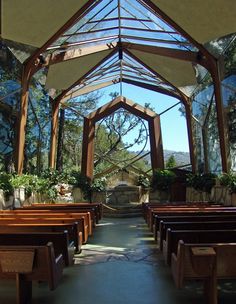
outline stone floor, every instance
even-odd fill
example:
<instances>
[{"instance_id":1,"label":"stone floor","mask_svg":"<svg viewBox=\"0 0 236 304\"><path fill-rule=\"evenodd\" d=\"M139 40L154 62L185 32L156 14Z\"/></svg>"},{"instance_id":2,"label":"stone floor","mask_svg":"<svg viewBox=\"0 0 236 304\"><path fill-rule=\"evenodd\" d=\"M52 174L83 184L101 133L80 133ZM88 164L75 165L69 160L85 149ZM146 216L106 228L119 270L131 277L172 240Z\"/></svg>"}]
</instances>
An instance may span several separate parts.
<instances>
[{"instance_id":1,"label":"stone floor","mask_svg":"<svg viewBox=\"0 0 236 304\"><path fill-rule=\"evenodd\" d=\"M188 303L195 304L204 303L201 283L195 283L187 284L184 289L179 290L175 287L171 275L170 269L165 265L162 257L152 238L142 218L133 218L129 219L103 219L96 229L93 238L89 239L89 244L85 245L81 254L75 257L75 265L64 270L64 275L60 284L55 291L49 291L47 285L42 283L33 285L33 304L73 304L77 303L86 304L173 304ZM224 282L219 289L219 303L236 304L236 287L230 282ZM14 282L1 281L0 290L0 304L11 304L15 303L15 287Z\"/></svg>"}]
</instances>

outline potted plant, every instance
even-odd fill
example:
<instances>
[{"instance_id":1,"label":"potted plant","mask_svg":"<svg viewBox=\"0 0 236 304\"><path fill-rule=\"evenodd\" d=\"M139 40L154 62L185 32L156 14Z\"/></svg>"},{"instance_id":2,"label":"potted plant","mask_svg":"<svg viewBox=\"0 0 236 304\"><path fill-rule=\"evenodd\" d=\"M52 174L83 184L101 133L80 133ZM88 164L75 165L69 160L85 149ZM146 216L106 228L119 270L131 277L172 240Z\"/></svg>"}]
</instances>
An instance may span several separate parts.
<instances>
[{"instance_id":1,"label":"potted plant","mask_svg":"<svg viewBox=\"0 0 236 304\"><path fill-rule=\"evenodd\" d=\"M224 205L231 205L236 206L236 174L232 172L228 173L224 173L222 174L218 177L220 185L223 189L223 191L222 191L224 195L222 197L222 201Z\"/></svg>"},{"instance_id":2,"label":"potted plant","mask_svg":"<svg viewBox=\"0 0 236 304\"><path fill-rule=\"evenodd\" d=\"M13 187L11 183L11 174L5 173L6 172L1 172L0 175L0 190L1 188L0 195L1 197L0 202L1 200L0 208L4 209L7 208L12 208L14 199L13 194L14 190Z\"/></svg>"},{"instance_id":3,"label":"potted plant","mask_svg":"<svg viewBox=\"0 0 236 304\"><path fill-rule=\"evenodd\" d=\"M230 206L232 202L231 201L230 182L231 184L232 174L230 173L221 173L223 174L219 175L216 181L216 184L213 189L214 193L215 202L217 203L221 203L226 206Z\"/></svg>"},{"instance_id":4,"label":"potted plant","mask_svg":"<svg viewBox=\"0 0 236 304\"><path fill-rule=\"evenodd\" d=\"M140 202L148 202L149 200L149 195L150 181L148 177L142 174L140 174L137 179L137 186L140 186L141 188Z\"/></svg>"},{"instance_id":5,"label":"potted plant","mask_svg":"<svg viewBox=\"0 0 236 304\"><path fill-rule=\"evenodd\" d=\"M186 182L188 187L192 187L195 191L192 196L191 202L192 201L210 201L211 191L216 182L216 175L212 173L205 173L203 174L189 174L187 177Z\"/></svg>"},{"instance_id":6,"label":"potted plant","mask_svg":"<svg viewBox=\"0 0 236 304\"><path fill-rule=\"evenodd\" d=\"M106 195L107 181L106 177L100 177L102 178L97 178L93 179L93 180L90 185L90 200L94 202L99 202L97 201L104 202L106 201Z\"/></svg>"},{"instance_id":7,"label":"potted plant","mask_svg":"<svg viewBox=\"0 0 236 304\"><path fill-rule=\"evenodd\" d=\"M90 186L91 180L85 176L79 171L74 171L71 173L70 182L73 186L72 193L72 194L74 202L78 202L82 200L87 200L89 199L91 195L91 191Z\"/></svg>"},{"instance_id":8,"label":"potted plant","mask_svg":"<svg viewBox=\"0 0 236 304\"><path fill-rule=\"evenodd\" d=\"M162 169L158 169L154 171L153 176L151 181L151 185L152 191L150 194L156 191L157 191L157 199L160 201L168 201L170 197L170 188L172 184L173 183L174 183L176 175L175 174L175 173L170 170L165 169L161 170Z\"/></svg>"}]
</instances>

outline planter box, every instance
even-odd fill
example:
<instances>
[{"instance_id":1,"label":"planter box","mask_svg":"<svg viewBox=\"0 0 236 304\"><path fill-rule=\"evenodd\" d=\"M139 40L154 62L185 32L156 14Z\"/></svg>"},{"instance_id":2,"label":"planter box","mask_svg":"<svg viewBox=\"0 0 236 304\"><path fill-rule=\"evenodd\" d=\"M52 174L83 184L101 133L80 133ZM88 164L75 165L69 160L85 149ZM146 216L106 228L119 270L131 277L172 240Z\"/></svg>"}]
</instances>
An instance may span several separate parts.
<instances>
[{"instance_id":1,"label":"planter box","mask_svg":"<svg viewBox=\"0 0 236 304\"><path fill-rule=\"evenodd\" d=\"M83 201L85 201L82 190L80 188L76 187L75 186L72 190L72 192L73 202L75 203Z\"/></svg>"},{"instance_id":2,"label":"planter box","mask_svg":"<svg viewBox=\"0 0 236 304\"><path fill-rule=\"evenodd\" d=\"M169 202L170 200L170 193L166 191L162 191L156 190L154 191L150 191L149 196L149 201L152 202L157 202L155 201L164 202Z\"/></svg>"},{"instance_id":3,"label":"planter box","mask_svg":"<svg viewBox=\"0 0 236 304\"><path fill-rule=\"evenodd\" d=\"M232 206L236 206L236 193L232 193L231 196L231 204Z\"/></svg>"},{"instance_id":4,"label":"planter box","mask_svg":"<svg viewBox=\"0 0 236 304\"><path fill-rule=\"evenodd\" d=\"M105 203L106 203L106 199L107 199L106 195L106 191L101 191L103 192L93 192L92 195L92 202Z\"/></svg>"},{"instance_id":5,"label":"planter box","mask_svg":"<svg viewBox=\"0 0 236 304\"><path fill-rule=\"evenodd\" d=\"M230 206L232 205L232 201L231 194L228 188L224 186L219 185L215 185L212 189L212 200L216 203L223 204L225 206Z\"/></svg>"}]
</instances>

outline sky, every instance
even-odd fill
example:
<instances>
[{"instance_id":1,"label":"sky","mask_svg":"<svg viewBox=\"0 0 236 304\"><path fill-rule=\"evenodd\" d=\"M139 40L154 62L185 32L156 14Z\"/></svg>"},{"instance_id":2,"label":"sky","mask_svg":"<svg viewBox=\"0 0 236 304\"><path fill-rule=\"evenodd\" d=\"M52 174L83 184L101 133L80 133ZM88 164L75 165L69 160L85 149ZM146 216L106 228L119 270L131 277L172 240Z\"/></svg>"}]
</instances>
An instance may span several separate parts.
<instances>
[{"instance_id":1,"label":"sky","mask_svg":"<svg viewBox=\"0 0 236 304\"><path fill-rule=\"evenodd\" d=\"M188 142L186 120L179 111L180 104L175 107L167 112L161 115L161 122L162 136L163 146L165 150L169 150L185 152L189 152L189 147ZM169 96L148 90L135 86L126 84L122 84L122 95L127 98L143 106L146 103L150 103L151 106L157 114L161 113L178 102L178 100ZM104 94L100 103L99 106L111 101L111 96L110 98L109 93L114 92L120 92L120 84L117 84L105 89L101 90ZM133 137L133 134L129 135Z\"/></svg>"}]
</instances>

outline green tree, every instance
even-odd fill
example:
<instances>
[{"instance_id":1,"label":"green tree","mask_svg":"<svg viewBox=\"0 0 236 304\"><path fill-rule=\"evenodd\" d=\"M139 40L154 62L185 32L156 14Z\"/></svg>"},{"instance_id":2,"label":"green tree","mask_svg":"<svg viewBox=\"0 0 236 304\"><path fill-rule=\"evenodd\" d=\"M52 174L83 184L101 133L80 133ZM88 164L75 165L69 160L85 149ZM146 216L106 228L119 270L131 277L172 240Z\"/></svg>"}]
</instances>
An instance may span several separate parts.
<instances>
[{"instance_id":1,"label":"green tree","mask_svg":"<svg viewBox=\"0 0 236 304\"><path fill-rule=\"evenodd\" d=\"M174 155L171 155L166 162L166 168L168 169L172 168L176 166L176 161Z\"/></svg>"}]
</instances>

